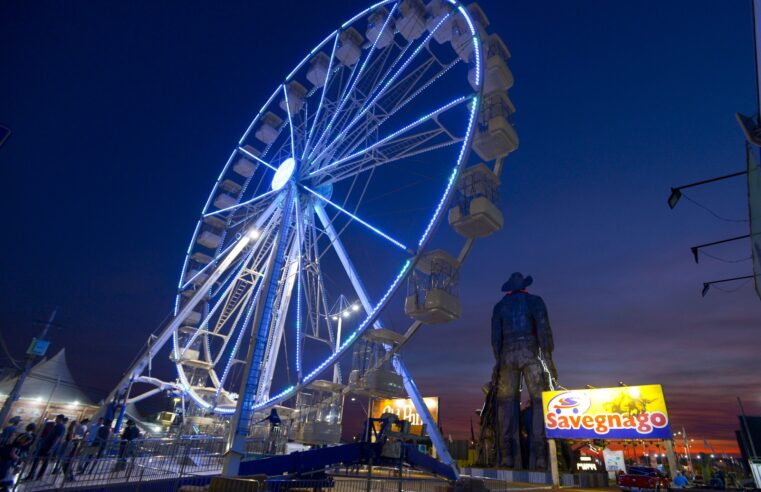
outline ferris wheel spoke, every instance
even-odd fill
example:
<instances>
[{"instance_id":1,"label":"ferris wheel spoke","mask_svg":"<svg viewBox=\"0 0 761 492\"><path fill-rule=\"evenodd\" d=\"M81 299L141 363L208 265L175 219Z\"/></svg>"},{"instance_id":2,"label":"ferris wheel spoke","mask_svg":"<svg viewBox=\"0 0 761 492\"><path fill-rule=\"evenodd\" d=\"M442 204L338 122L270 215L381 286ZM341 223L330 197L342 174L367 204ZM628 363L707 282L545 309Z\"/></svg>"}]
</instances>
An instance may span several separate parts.
<instances>
[{"instance_id":1,"label":"ferris wheel spoke","mask_svg":"<svg viewBox=\"0 0 761 492\"><path fill-rule=\"evenodd\" d=\"M240 209L242 207L247 207L260 201L264 199L272 196L280 190L271 190L261 194L244 202L222 209L213 212L207 213L203 215L204 218L208 217L222 214Z\"/></svg>"},{"instance_id":2,"label":"ferris wheel spoke","mask_svg":"<svg viewBox=\"0 0 761 492\"><path fill-rule=\"evenodd\" d=\"M276 167L260 158L249 151L243 147L239 146L238 150L246 155L251 158L265 166L274 171L277 171L277 167Z\"/></svg>"},{"instance_id":3,"label":"ferris wheel spoke","mask_svg":"<svg viewBox=\"0 0 761 492\"><path fill-rule=\"evenodd\" d=\"M432 37L437 31L448 19L453 14L449 13L442 18L442 19L430 32L401 66L385 83L375 95L368 98L369 100L360 110L357 114L343 130L344 133L350 130L376 103L387 91L394 82L417 56L428 43ZM327 151L341 136L337 135L335 139L314 159L319 160Z\"/></svg>"},{"instance_id":4,"label":"ferris wheel spoke","mask_svg":"<svg viewBox=\"0 0 761 492\"><path fill-rule=\"evenodd\" d=\"M409 139L405 142L399 142L401 145L406 144L403 150L398 149L391 157L383 154L382 149L361 160L350 164L344 167L332 170L329 174L329 178L321 182L321 184L334 184L341 181L352 178L358 175L375 169L381 166L417 156L463 142L465 138L449 138L444 141L425 146L422 145L437 136L443 135L443 132L430 132L429 138L419 135Z\"/></svg>"},{"instance_id":5,"label":"ferris wheel spoke","mask_svg":"<svg viewBox=\"0 0 761 492\"><path fill-rule=\"evenodd\" d=\"M341 132L335 132L339 136L348 132L359 119L370 109L370 105L365 103L370 100L373 93L383 81L385 81L405 55L411 44L411 42L403 47L401 51L382 75L376 79L374 84L368 92L366 99L358 103L356 112L341 129ZM336 137L326 144L318 156L313 159L318 163L324 158L335 144L338 138Z\"/></svg>"},{"instance_id":6,"label":"ferris wheel spoke","mask_svg":"<svg viewBox=\"0 0 761 492\"><path fill-rule=\"evenodd\" d=\"M282 83L282 90L284 95L289 128L290 140L291 156L295 158L296 156L295 141L293 119L292 119L290 103L289 102L288 91L286 85Z\"/></svg>"},{"instance_id":7,"label":"ferris wheel spoke","mask_svg":"<svg viewBox=\"0 0 761 492\"><path fill-rule=\"evenodd\" d=\"M315 128L316 128L320 120L321 113L325 99L325 95L329 87L330 77L333 70L333 67L338 40L338 30L334 34L334 40L332 49L325 78L321 92L318 107L312 121L313 121L308 133L301 159L303 160L309 151L309 145L313 136Z\"/></svg>"},{"instance_id":8,"label":"ferris wheel spoke","mask_svg":"<svg viewBox=\"0 0 761 492\"><path fill-rule=\"evenodd\" d=\"M320 257L317 245L316 229L312 219L313 214L305 214L303 235L304 240L302 268L303 272L303 292L309 324L302 331L311 338L319 338L320 319L328 314L324 285L320 268ZM321 306L325 308L323 313ZM310 333L306 333L308 327Z\"/></svg>"},{"instance_id":9,"label":"ferris wheel spoke","mask_svg":"<svg viewBox=\"0 0 761 492\"><path fill-rule=\"evenodd\" d=\"M348 90L345 91L337 103L337 107L323 134L323 137L330 132L337 120L338 116L342 114L346 115L348 113L341 113L350 97L354 97L357 84L362 77L369 62L375 52L376 46L378 42L386 31L388 25L397 9L398 5L395 3L387 16L381 29L376 36L355 77L350 78L351 84L347 83ZM322 136L319 142L322 141Z\"/></svg>"},{"instance_id":10,"label":"ferris wheel spoke","mask_svg":"<svg viewBox=\"0 0 761 492\"><path fill-rule=\"evenodd\" d=\"M335 161L330 164L312 172L309 176L323 176L328 171L354 159L361 158L371 151L384 145L403 134L420 126L429 121L435 121L436 117L442 113L459 105L470 101L473 97L461 97L433 111L402 128L379 140L367 147L355 152L350 155ZM442 127L437 121L437 126Z\"/></svg>"},{"instance_id":11,"label":"ferris wheel spoke","mask_svg":"<svg viewBox=\"0 0 761 492\"><path fill-rule=\"evenodd\" d=\"M414 252L404 245L404 244L390 236L378 228L372 225L355 214L349 211L313 190L302 184L300 186L310 193L339 211L343 213L364 226L368 229L385 239L404 251L412 254Z\"/></svg>"},{"instance_id":12,"label":"ferris wheel spoke","mask_svg":"<svg viewBox=\"0 0 761 492\"><path fill-rule=\"evenodd\" d=\"M382 108L381 103L377 105L379 113L384 113L378 118L366 118L362 124L356 127L350 134L346 134L341 143L341 149L335 149L340 158L355 150L368 136L375 135L379 128L401 109L421 95L437 81L441 79L443 75L460 62L460 58L458 58L440 70L415 90L421 80L434 61L431 60L398 82L399 85L408 84L405 89L399 91L397 102L389 101L393 103L389 109ZM396 93L392 87L389 98Z\"/></svg>"},{"instance_id":13,"label":"ferris wheel spoke","mask_svg":"<svg viewBox=\"0 0 761 492\"><path fill-rule=\"evenodd\" d=\"M360 66L359 63L355 63L344 85L343 82L343 74L339 80L338 96L334 103L334 110L328 115L326 114L328 121L327 125L323 128L321 133L315 144L309 154L309 159L313 159L313 154L320 149L320 146L328 135L333 124L340 114L339 105L340 101L344 100L355 74L356 70ZM347 70L342 67L341 70L342 74Z\"/></svg>"}]
</instances>

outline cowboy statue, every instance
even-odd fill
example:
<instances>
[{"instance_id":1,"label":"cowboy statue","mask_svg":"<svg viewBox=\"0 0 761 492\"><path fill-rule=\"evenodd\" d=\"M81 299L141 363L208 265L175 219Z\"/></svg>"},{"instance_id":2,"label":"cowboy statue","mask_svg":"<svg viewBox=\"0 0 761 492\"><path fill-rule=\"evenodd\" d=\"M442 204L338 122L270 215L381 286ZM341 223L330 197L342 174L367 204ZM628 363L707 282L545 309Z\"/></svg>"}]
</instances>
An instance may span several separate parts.
<instances>
[{"instance_id":1,"label":"cowboy statue","mask_svg":"<svg viewBox=\"0 0 761 492\"><path fill-rule=\"evenodd\" d=\"M545 437L543 419L542 391L549 390L556 373L552 362L553 340L546 307L541 297L530 294L525 290L534 279L515 272L502 287L505 296L494 306L492 321L492 346L496 360L492 383L492 407L496 460L499 466L517 469L525 468L543 470L547 468L547 442ZM529 436L529 461L521 460L520 431L520 391L522 387L528 388L530 408L529 428L525 429Z\"/></svg>"}]
</instances>

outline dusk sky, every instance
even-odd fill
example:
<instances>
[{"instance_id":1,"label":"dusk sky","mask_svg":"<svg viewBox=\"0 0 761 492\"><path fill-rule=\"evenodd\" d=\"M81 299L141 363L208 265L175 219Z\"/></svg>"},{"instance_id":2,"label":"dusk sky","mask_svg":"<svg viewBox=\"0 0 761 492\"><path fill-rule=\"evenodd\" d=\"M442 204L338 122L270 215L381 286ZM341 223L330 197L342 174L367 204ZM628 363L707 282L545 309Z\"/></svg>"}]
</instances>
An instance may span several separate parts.
<instances>
[{"instance_id":1,"label":"dusk sky","mask_svg":"<svg viewBox=\"0 0 761 492\"><path fill-rule=\"evenodd\" d=\"M535 277L531 291L546 299L555 336L555 361L564 387L663 383L673 425L724 450L736 448L737 396L743 397L747 413L761 414L760 302L750 282L721 284L701 298L702 282L751 274L750 247L746 240L711 249L695 265L690 246L748 233L746 182L740 177L685 193L720 217L684 198L673 211L666 204L670 187L745 169L744 139L733 114L757 112L750 1L533 1L483 0L480 4L511 51L515 86L510 90L521 147L507 158L500 193L505 229L479 243L460 273L463 318L450 324L423 327L403 354L424 395L441 397L444 432L466 438L472 412L483 403L481 387L489 379L493 362L489 339L491 307L500 298L500 286L514 270ZM202 205L229 152L267 97L299 60L331 30L366 6L364 2L325 0L318 2L0 2L0 122L14 132L0 151L4 188L0 201L7 216L0 252L2 260L0 330L13 351L20 356L50 310L58 305L61 328L53 332L55 347L65 347L74 377L91 390L107 392L171 309L183 255Z\"/></svg>"}]
</instances>

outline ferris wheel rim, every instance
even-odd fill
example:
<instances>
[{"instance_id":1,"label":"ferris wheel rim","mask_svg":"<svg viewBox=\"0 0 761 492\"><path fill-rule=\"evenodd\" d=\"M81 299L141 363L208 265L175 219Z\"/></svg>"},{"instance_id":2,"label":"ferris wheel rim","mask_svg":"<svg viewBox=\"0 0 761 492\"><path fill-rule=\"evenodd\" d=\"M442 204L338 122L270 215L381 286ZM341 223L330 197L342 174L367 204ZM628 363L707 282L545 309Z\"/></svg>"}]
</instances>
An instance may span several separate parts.
<instances>
[{"instance_id":1,"label":"ferris wheel rim","mask_svg":"<svg viewBox=\"0 0 761 492\"><path fill-rule=\"evenodd\" d=\"M372 309L356 329L342 341L340 347L295 384L262 402L254 405L254 410L263 410L293 397L299 390L313 381L324 371L336 363L345 352L350 349L366 330L373 325L387 305L391 297L396 293L409 272L413 269L433 236L443 217L447 204L451 199L458 176L468 157L471 147L479 107L482 88L483 66L480 53L482 41L480 33L474 28L470 13L457 0L446 0L453 8L453 12L461 13L467 21L473 36L473 45L476 68L476 77L477 87L471 100L470 111L466 137L462 141L459 154L449 175L447 183L430 219L414 249L407 248L411 255L404 263L380 299L376 301ZM223 211L209 212L213 197L221 181L227 173L245 142L262 117L281 91L287 96L286 86L311 58L335 38L335 43L342 31L361 18L383 6L390 4L398 4L400 0L383 0L363 10L332 32L305 56L288 75L283 83L276 88L249 125L222 170L207 200L190 242L181 272L178 290L187 285L186 273L189 259L204 219L207 215L219 213ZM221 414L232 414L235 410L235 406L224 406L210 403L199 396L187 379L182 364L178 359L174 361L183 390L198 404L207 410ZM303 185L308 192L318 196L318 192ZM272 196L279 195L280 188L272 190ZM432 32L421 45L429 43ZM177 330L173 336L176 345ZM178 304L180 295L178 291L176 304ZM290 120L290 110L286 109ZM290 142L293 148L293 135ZM291 152L296 153L294 147ZM264 163L263 159L256 159ZM226 252L221 250L220 255Z\"/></svg>"}]
</instances>

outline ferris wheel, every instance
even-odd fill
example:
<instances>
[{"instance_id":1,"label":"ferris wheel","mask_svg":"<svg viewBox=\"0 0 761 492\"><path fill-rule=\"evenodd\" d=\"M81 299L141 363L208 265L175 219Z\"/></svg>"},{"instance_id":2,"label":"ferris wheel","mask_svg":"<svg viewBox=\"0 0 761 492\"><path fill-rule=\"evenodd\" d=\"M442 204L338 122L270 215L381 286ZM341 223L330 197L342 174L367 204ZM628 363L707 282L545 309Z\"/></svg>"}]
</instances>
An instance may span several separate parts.
<instances>
[{"instance_id":1,"label":"ferris wheel","mask_svg":"<svg viewBox=\"0 0 761 492\"><path fill-rule=\"evenodd\" d=\"M205 203L186 253L178 285L173 320L156 336L119 385L147 383L155 388L129 397L133 402L166 389L180 391L206 412L230 415L242 406L248 413L285 402L322 378L344 386L361 384L340 368L353 346L372 340L381 351L359 377L392 361L397 374L406 370L395 356L420 326L458 318L459 302L453 292L457 271L475 239L500 229L503 220L495 203L502 157L517 147L518 141L510 120L514 109L506 94L513 78L506 64L509 52L497 35L487 33L488 19L477 5L465 7L455 0L384 0L373 5L342 24L314 47L276 87L232 150ZM429 247L439 224L446 215L454 229L466 240L457 257ZM168 343L178 380L164 381L145 373L151 362ZM406 325L386 325L384 312L397 299L411 319ZM471 147L490 167L471 156Z\"/></svg>"}]
</instances>

